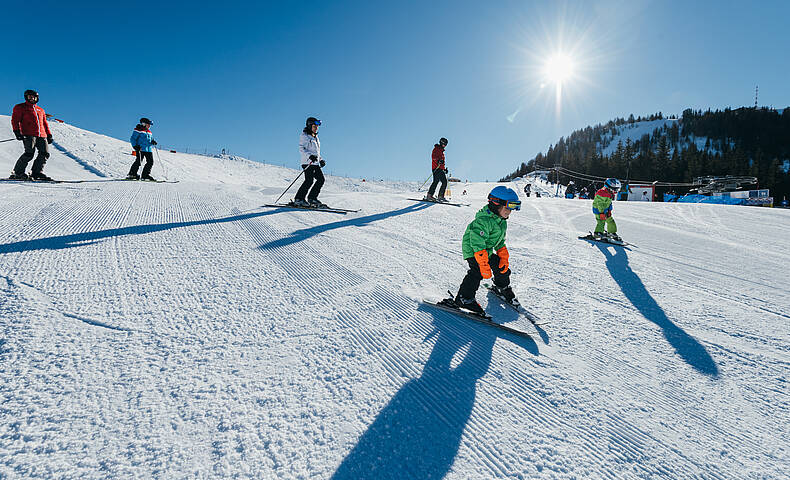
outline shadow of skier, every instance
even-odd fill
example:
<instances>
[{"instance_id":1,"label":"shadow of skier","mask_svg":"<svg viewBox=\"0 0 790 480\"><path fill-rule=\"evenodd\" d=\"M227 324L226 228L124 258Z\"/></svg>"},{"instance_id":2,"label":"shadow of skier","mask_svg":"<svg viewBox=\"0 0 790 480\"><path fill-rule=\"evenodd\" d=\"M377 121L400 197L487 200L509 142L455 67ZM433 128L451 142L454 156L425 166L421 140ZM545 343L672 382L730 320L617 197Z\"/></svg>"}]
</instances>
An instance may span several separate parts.
<instances>
[{"instance_id":1,"label":"shadow of skier","mask_svg":"<svg viewBox=\"0 0 790 480\"><path fill-rule=\"evenodd\" d=\"M282 211L278 210L234 215L218 218L190 221L140 225L115 228L97 231L55 236L51 237L0 244L0 255L10 253L41 250L57 250L89 245L96 243L104 239L114 237L145 234L180 228L232 222L275 214Z\"/></svg>"},{"instance_id":2,"label":"shadow of skier","mask_svg":"<svg viewBox=\"0 0 790 480\"><path fill-rule=\"evenodd\" d=\"M537 345L531 338L517 337L458 317L449 313L421 307L421 311L429 313L433 316L434 330L426 337L426 341L435 337L434 347L420 377L407 382L381 411L333 475L334 480L426 478L441 479L448 473L459 450L463 433L474 407L477 383L488 371L496 338L501 336L510 339L534 355L539 355ZM459 365L452 367L453 357L469 346Z\"/></svg>"},{"instance_id":3,"label":"shadow of skier","mask_svg":"<svg viewBox=\"0 0 790 480\"><path fill-rule=\"evenodd\" d=\"M634 273L629 264L626 249L615 247L616 254L611 253L608 246L597 243L596 244L606 258L606 266L612 277L628 300L633 304L644 317L659 326L663 331L664 336L680 357L698 372L715 377L719 375L718 367L703 345L671 321L663 310L649 293L638 275Z\"/></svg>"},{"instance_id":4,"label":"shadow of skier","mask_svg":"<svg viewBox=\"0 0 790 480\"><path fill-rule=\"evenodd\" d=\"M314 227L297 230L293 232L286 237L269 242L257 247L262 250L267 250L285 246L300 242L319 234L331 230L353 226L361 227L380 220L414 212L430 207L430 204L418 204L414 205L410 205L401 209L340 221L318 225Z\"/></svg>"}]
</instances>

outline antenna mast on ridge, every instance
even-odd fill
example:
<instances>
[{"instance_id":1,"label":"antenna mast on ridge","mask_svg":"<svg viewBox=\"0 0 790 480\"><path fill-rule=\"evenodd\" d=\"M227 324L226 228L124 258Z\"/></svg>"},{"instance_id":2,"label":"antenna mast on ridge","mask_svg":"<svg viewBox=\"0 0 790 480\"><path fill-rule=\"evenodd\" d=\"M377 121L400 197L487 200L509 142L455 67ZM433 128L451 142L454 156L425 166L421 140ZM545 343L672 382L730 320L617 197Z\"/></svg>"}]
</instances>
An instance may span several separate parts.
<instances>
[{"instance_id":1,"label":"antenna mast on ridge","mask_svg":"<svg viewBox=\"0 0 790 480\"><path fill-rule=\"evenodd\" d=\"M754 108L757 109L758 105L758 91L759 85L756 85L755 92L755 97Z\"/></svg>"}]
</instances>

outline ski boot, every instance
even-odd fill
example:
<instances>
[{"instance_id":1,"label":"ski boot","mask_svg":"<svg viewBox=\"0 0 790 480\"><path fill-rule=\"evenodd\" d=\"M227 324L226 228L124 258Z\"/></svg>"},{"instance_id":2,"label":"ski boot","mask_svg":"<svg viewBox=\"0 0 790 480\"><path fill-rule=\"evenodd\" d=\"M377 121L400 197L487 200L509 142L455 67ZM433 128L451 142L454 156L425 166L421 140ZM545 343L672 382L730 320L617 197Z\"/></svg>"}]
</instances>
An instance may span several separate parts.
<instances>
[{"instance_id":1,"label":"ski boot","mask_svg":"<svg viewBox=\"0 0 790 480\"><path fill-rule=\"evenodd\" d=\"M293 206L301 208L308 208L310 207L310 203L302 199L294 199L291 203L290 205Z\"/></svg>"},{"instance_id":2,"label":"ski boot","mask_svg":"<svg viewBox=\"0 0 790 480\"><path fill-rule=\"evenodd\" d=\"M18 173L13 173L9 176L9 180L15 180L26 181L30 180L30 178L25 172L17 174Z\"/></svg>"},{"instance_id":3,"label":"ski boot","mask_svg":"<svg viewBox=\"0 0 790 480\"><path fill-rule=\"evenodd\" d=\"M30 177L30 179L37 181L45 181L49 182L53 181L53 179L42 172L37 172L39 173L32 173Z\"/></svg>"},{"instance_id":4,"label":"ski boot","mask_svg":"<svg viewBox=\"0 0 790 480\"><path fill-rule=\"evenodd\" d=\"M621 243L623 242L622 238L616 233L609 233L608 236L609 240L610 240Z\"/></svg>"},{"instance_id":5,"label":"ski boot","mask_svg":"<svg viewBox=\"0 0 790 480\"><path fill-rule=\"evenodd\" d=\"M156 179L149 175L144 175L140 177L140 180L147 181L151 181L155 182L156 180Z\"/></svg>"},{"instance_id":6,"label":"ski boot","mask_svg":"<svg viewBox=\"0 0 790 480\"><path fill-rule=\"evenodd\" d=\"M437 200L437 198L432 195L428 194L427 193L423 199L425 201L436 202Z\"/></svg>"},{"instance_id":7,"label":"ski boot","mask_svg":"<svg viewBox=\"0 0 790 480\"><path fill-rule=\"evenodd\" d=\"M310 199L309 202L309 206L312 208L330 208L325 204L316 199Z\"/></svg>"},{"instance_id":8,"label":"ski boot","mask_svg":"<svg viewBox=\"0 0 790 480\"><path fill-rule=\"evenodd\" d=\"M436 197L435 201L439 203L449 203L449 200L442 196L443 197Z\"/></svg>"},{"instance_id":9,"label":"ski boot","mask_svg":"<svg viewBox=\"0 0 790 480\"><path fill-rule=\"evenodd\" d=\"M140 175L136 174L131 174L127 175L126 180L140 180Z\"/></svg>"},{"instance_id":10,"label":"ski boot","mask_svg":"<svg viewBox=\"0 0 790 480\"><path fill-rule=\"evenodd\" d=\"M517 307L521 305L520 304L510 286L505 287L503 288L496 285L491 285L490 289L493 293L500 297L512 305Z\"/></svg>"},{"instance_id":11,"label":"ski boot","mask_svg":"<svg viewBox=\"0 0 790 480\"><path fill-rule=\"evenodd\" d=\"M456 295L454 302L456 303L456 307L465 309L477 315L484 316L486 315L485 311L482 307L474 298L470 299L463 297L459 295Z\"/></svg>"}]
</instances>

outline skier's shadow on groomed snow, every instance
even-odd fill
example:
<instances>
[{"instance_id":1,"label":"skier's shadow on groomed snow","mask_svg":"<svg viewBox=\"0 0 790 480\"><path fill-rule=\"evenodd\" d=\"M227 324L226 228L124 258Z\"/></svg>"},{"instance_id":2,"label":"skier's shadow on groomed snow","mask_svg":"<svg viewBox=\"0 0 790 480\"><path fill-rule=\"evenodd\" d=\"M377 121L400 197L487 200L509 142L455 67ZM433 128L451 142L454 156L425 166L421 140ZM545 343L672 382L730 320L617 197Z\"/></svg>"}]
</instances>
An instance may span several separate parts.
<instances>
[{"instance_id":1,"label":"skier's shadow on groomed snow","mask_svg":"<svg viewBox=\"0 0 790 480\"><path fill-rule=\"evenodd\" d=\"M650 294L639 277L630 267L626 250L620 247L614 247L616 253L612 254L608 246L596 244L606 258L606 267L626 297L643 316L661 328L666 339L684 361L696 370L701 373L715 377L719 375L718 367L704 346L670 320L664 311Z\"/></svg>"},{"instance_id":2,"label":"skier's shadow on groomed snow","mask_svg":"<svg viewBox=\"0 0 790 480\"><path fill-rule=\"evenodd\" d=\"M405 214L416 212L430 207L431 205L421 203L421 204L410 205L401 209L340 221L318 225L314 227L297 230L291 233L289 236L259 245L259 249L266 250L290 245L307 239L324 232L331 230L352 226L361 227L380 220Z\"/></svg>"},{"instance_id":3,"label":"skier's shadow on groomed snow","mask_svg":"<svg viewBox=\"0 0 790 480\"><path fill-rule=\"evenodd\" d=\"M134 235L146 234L180 228L239 221L280 213L280 209L271 211L240 214L217 218L191 221L173 222L158 224L149 224L114 228L91 232L61 235L37 239L14 242L0 245L0 254L40 250L57 250L90 245L107 238Z\"/></svg>"},{"instance_id":4,"label":"skier's shadow on groomed snow","mask_svg":"<svg viewBox=\"0 0 790 480\"><path fill-rule=\"evenodd\" d=\"M419 309L433 316L434 329L425 340L435 339L435 344L420 377L407 382L381 411L334 473L332 480L383 479L441 479L448 473L459 450L462 436L475 404L477 381L485 375L489 368L496 339L500 336L512 341L534 355L538 355L538 346L532 339L515 336L427 307Z\"/></svg>"}]
</instances>

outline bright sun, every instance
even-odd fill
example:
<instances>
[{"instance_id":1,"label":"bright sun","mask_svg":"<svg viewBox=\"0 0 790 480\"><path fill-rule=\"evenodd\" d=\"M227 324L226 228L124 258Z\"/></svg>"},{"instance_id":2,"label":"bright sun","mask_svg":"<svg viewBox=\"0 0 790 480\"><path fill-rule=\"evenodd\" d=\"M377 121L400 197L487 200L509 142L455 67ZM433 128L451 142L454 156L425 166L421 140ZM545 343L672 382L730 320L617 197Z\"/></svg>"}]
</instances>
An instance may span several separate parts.
<instances>
[{"instance_id":1,"label":"bright sun","mask_svg":"<svg viewBox=\"0 0 790 480\"><path fill-rule=\"evenodd\" d=\"M568 80L573 76L575 68L575 63L569 56L559 53L548 58L544 66L543 72L547 80L552 83L559 85Z\"/></svg>"}]
</instances>

